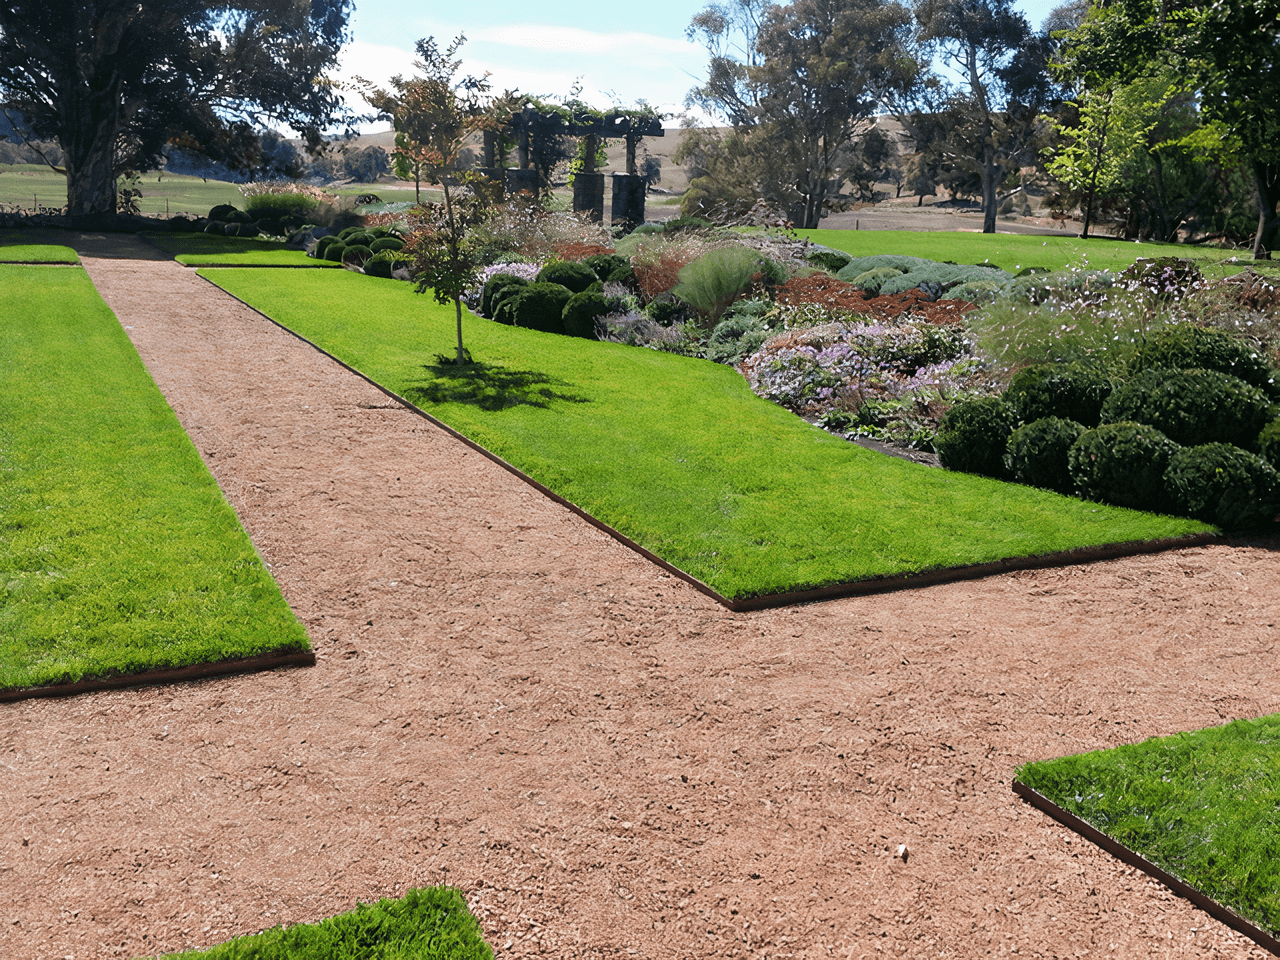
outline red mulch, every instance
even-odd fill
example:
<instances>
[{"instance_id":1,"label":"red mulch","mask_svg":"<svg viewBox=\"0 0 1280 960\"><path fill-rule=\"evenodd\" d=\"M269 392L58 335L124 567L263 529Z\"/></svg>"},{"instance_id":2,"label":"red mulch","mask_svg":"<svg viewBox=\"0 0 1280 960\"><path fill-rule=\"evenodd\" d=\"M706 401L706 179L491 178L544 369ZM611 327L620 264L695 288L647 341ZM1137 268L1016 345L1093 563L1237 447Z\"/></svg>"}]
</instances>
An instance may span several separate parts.
<instances>
[{"instance_id":1,"label":"red mulch","mask_svg":"<svg viewBox=\"0 0 1280 960\"><path fill-rule=\"evenodd\" d=\"M956 323L964 313L976 309L976 305L963 300L945 300L931 301L924 292L916 289L897 294L868 298L863 289L825 273L815 273L808 276L792 278L777 288L777 302L787 305L817 304L829 310L862 314L878 320L892 320L906 313L921 318L930 323Z\"/></svg>"}]
</instances>

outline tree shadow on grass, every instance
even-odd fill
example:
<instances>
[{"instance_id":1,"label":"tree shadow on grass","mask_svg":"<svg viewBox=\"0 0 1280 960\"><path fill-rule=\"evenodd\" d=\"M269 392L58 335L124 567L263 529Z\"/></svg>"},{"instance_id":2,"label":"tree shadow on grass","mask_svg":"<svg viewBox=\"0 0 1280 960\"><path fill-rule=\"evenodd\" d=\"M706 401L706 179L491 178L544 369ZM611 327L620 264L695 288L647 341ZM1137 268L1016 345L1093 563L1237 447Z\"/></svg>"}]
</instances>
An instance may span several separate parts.
<instances>
[{"instance_id":1,"label":"tree shadow on grass","mask_svg":"<svg viewBox=\"0 0 1280 960\"><path fill-rule=\"evenodd\" d=\"M547 408L554 402L587 403L589 398L569 391L572 384L532 370L516 370L477 361L459 364L438 357L435 363L423 365L430 378L408 387L403 395L416 405L456 403L471 404L489 412L524 405Z\"/></svg>"}]
</instances>

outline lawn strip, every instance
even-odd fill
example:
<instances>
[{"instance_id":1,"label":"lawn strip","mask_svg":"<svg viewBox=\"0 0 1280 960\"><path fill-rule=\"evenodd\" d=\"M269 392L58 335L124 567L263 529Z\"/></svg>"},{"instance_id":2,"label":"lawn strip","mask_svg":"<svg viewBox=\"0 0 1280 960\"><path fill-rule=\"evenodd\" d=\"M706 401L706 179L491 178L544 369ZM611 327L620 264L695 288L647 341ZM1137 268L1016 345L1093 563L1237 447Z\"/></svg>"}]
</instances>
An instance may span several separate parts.
<instances>
[{"instance_id":1,"label":"lawn strip","mask_svg":"<svg viewBox=\"0 0 1280 960\"><path fill-rule=\"evenodd\" d=\"M0 267L0 308L7 320L0 328L0 572L0 689L41 696L50 686L127 677L146 683L148 672L219 663L278 658L310 653L309 641L201 459L139 359L125 333L81 269L5 266Z\"/></svg>"},{"instance_id":2,"label":"lawn strip","mask_svg":"<svg viewBox=\"0 0 1280 960\"><path fill-rule=\"evenodd\" d=\"M79 258L75 251L68 246L43 243L32 243L32 230L0 230L0 263L17 264L79 264Z\"/></svg>"},{"instance_id":3,"label":"lawn strip","mask_svg":"<svg viewBox=\"0 0 1280 960\"><path fill-rule=\"evenodd\" d=\"M177 233L147 232L140 235L145 241L171 255L179 262L188 266L340 268L342 264L308 257L305 252L287 246L283 241L219 236L201 233Z\"/></svg>"},{"instance_id":4,"label":"lawn strip","mask_svg":"<svg viewBox=\"0 0 1280 960\"><path fill-rule=\"evenodd\" d=\"M1073 268L1118 271L1133 264L1138 258L1176 257L1197 260L1203 268L1231 273L1245 269L1252 264L1237 251L1172 244L1140 243L1098 238L1086 240L1073 236L1052 236L1003 233L985 234L968 232L867 230L863 231L816 229L796 232L813 242L859 257L883 254L909 255L932 260L974 264L990 263L1012 273L1032 266L1056 271ZM1239 258L1235 264L1224 263L1233 257Z\"/></svg>"},{"instance_id":5,"label":"lawn strip","mask_svg":"<svg viewBox=\"0 0 1280 960\"><path fill-rule=\"evenodd\" d=\"M1015 789L1030 802L1124 860L1144 870L1269 949L1280 954L1280 756L1280 714L1084 754L1027 764L1016 773Z\"/></svg>"},{"instance_id":6,"label":"lawn strip","mask_svg":"<svg viewBox=\"0 0 1280 960\"><path fill-rule=\"evenodd\" d=\"M483 932L460 892L452 887L411 888L401 899L383 899L371 904L358 904L354 910L315 923L272 928L257 934L246 935L209 948L164 955L167 960L228 960L251 957L255 960L453 960L493 960L493 951L483 939Z\"/></svg>"},{"instance_id":7,"label":"lawn strip","mask_svg":"<svg viewBox=\"0 0 1280 960\"><path fill-rule=\"evenodd\" d=\"M1194 521L1128 511L979 477L936 470L869 451L826 433L752 393L733 368L660 352L521 330L468 316L464 335L477 364L459 369L433 359L452 352L453 312L404 284L345 272L317 273L253 270L208 270L202 274L374 381L433 415L604 523L734 602L767 595L1109 544L1171 539L1212 529Z\"/></svg>"}]
</instances>

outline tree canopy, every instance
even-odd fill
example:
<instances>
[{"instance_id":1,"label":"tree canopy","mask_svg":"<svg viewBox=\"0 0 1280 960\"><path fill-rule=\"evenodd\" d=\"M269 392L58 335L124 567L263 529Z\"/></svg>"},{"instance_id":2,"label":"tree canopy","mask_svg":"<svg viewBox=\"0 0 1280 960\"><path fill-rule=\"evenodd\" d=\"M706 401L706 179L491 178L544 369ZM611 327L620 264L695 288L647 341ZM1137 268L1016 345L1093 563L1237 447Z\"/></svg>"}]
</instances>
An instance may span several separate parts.
<instances>
[{"instance_id":1,"label":"tree canopy","mask_svg":"<svg viewBox=\"0 0 1280 960\"><path fill-rule=\"evenodd\" d=\"M254 128L267 123L293 127L314 147L343 110L335 89L317 79L333 66L346 34L352 0L226 0L213 5L177 0L12 0L0 6L0 104L21 118L33 139L57 141L64 154L70 216L113 215L116 210L116 177L122 170L155 168L167 143L199 151L233 166L251 161L259 142Z\"/></svg>"}]
</instances>

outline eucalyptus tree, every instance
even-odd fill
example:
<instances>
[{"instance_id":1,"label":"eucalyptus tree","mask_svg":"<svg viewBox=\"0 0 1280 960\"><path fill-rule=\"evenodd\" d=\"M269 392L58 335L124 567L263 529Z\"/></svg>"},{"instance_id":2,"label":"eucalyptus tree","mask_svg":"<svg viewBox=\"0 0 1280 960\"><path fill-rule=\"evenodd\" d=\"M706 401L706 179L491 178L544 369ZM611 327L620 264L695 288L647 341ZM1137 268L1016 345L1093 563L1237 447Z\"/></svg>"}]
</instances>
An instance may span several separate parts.
<instances>
[{"instance_id":1,"label":"eucalyptus tree","mask_svg":"<svg viewBox=\"0 0 1280 960\"><path fill-rule=\"evenodd\" d=\"M346 34L352 0L228 0L210 5L186 0L12 0L0 5L0 107L23 118L24 130L32 141L56 141L63 151L70 216L114 216L117 201L116 176L125 169L145 170L157 167L166 144L197 148L214 159L243 166L245 152L257 149L256 128L267 123L294 128L317 150L323 131L344 113L336 88L317 79L334 66Z\"/></svg>"}]
</instances>

